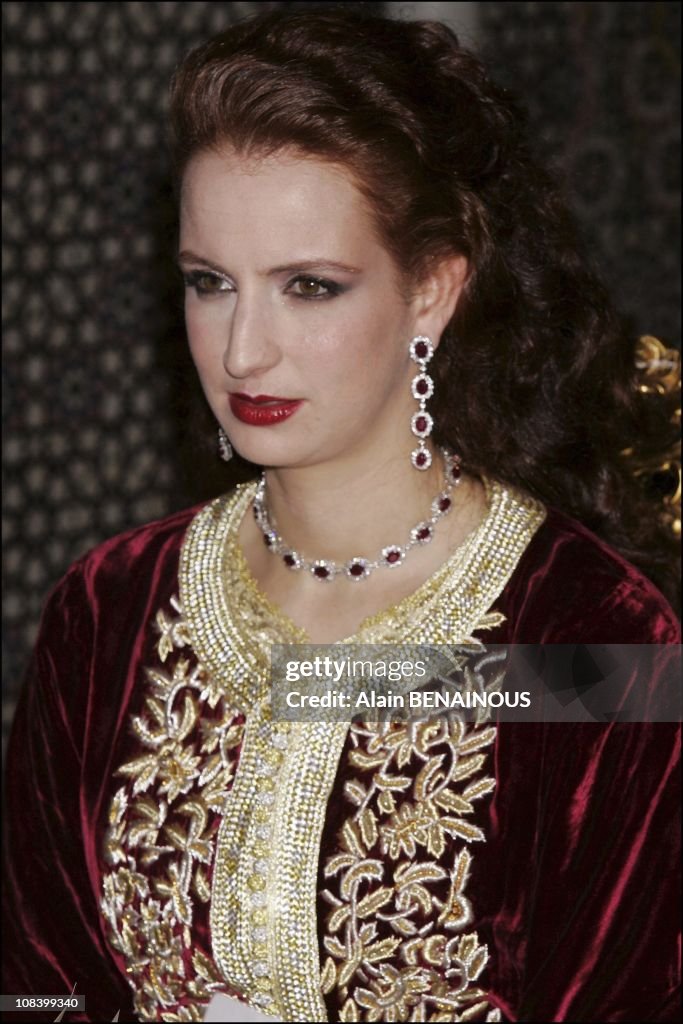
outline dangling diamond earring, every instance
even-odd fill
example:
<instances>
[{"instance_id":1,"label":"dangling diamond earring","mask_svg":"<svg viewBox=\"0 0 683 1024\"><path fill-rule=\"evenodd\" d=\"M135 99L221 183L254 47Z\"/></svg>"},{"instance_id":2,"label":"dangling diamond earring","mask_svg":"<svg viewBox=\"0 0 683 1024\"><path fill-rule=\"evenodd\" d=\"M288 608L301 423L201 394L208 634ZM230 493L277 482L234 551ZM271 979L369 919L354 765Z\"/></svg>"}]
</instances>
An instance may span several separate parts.
<instances>
[{"instance_id":1,"label":"dangling diamond earring","mask_svg":"<svg viewBox=\"0 0 683 1024\"><path fill-rule=\"evenodd\" d=\"M220 458L225 462L229 462L233 456L233 449L225 432L222 427L218 427L218 446Z\"/></svg>"},{"instance_id":2,"label":"dangling diamond earring","mask_svg":"<svg viewBox=\"0 0 683 1024\"><path fill-rule=\"evenodd\" d=\"M431 452L425 443L426 438L431 434L434 423L432 416L426 411L427 400L434 394L434 381L426 372L427 363L431 360L434 354L434 350L430 339L424 336L415 336L410 343L410 357L419 365L419 372L412 380L411 388L413 397L419 402L419 410L413 416L411 422L412 433L419 439L418 447L411 453L411 463L418 470L426 470L431 466L432 460Z\"/></svg>"}]
</instances>

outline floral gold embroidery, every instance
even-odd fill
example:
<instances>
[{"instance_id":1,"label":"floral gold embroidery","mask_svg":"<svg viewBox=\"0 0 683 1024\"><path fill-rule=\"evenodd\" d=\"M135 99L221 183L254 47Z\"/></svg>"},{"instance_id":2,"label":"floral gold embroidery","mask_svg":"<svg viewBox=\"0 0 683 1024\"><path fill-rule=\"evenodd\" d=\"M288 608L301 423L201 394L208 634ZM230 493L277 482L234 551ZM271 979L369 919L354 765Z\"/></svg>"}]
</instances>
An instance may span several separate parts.
<instances>
[{"instance_id":1,"label":"floral gold embroidery","mask_svg":"<svg viewBox=\"0 0 683 1024\"><path fill-rule=\"evenodd\" d=\"M340 1021L382 1021L501 1020L477 982L488 961L487 947L479 943L476 932L461 934L473 920L472 909L465 892L472 858L468 845L485 839L481 828L468 819L475 813L475 803L493 791L495 780L482 774L487 750L497 734L493 726L468 725L457 716L381 725L367 722L351 725L344 796L354 808L340 828L337 851L325 863L324 876L332 882L320 895L329 906L323 946L328 954L321 976L322 991L337 1004Z\"/></svg>"},{"instance_id":2,"label":"floral gold embroidery","mask_svg":"<svg viewBox=\"0 0 683 1024\"><path fill-rule=\"evenodd\" d=\"M147 669L148 690L143 712L132 720L132 728L144 753L121 766L116 773L127 780L113 796L105 842L105 860L112 869L104 876L102 910L108 923L111 945L125 957L137 1014L142 1020L199 1021L213 991L225 985L209 955L193 947L191 932L195 902L207 903L210 897L212 865L220 813L233 778L237 748L242 738L243 724L211 677L188 656L171 657L180 649L188 648L190 638L179 601L172 599L173 615L160 610L155 619L159 635L156 648L162 667ZM188 992L196 1002L191 1007L180 1003Z\"/></svg>"}]
</instances>

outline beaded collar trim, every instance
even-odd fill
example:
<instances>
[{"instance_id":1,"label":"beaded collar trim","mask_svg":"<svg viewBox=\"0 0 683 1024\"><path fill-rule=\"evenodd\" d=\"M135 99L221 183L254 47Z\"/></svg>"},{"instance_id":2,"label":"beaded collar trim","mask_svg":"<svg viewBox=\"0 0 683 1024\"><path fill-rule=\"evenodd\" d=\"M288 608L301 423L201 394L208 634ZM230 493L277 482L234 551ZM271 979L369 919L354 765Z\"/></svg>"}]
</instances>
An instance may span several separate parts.
<instances>
[{"instance_id":1,"label":"beaded collar trim","mask_svg":"<svg viewBox=\"0 0 683 1024\"><path fill-rule=\"evenodd\" d=\"M180 596L192 632L194 649L203 665L230 690L237 705L244 711L265 700L271 643L310 642L304 630L294 624L261 593L248 570L237 541L239 527L256 494L257 482L249 482L210 502L190 523L181 553L179 574ZM399 637L405 642L429 642L426 633L449 635L452 630L469 634L500 594L535 531L545 519L545 507L530 496L488 478L483 478L489 510L480 524L425 583L398 604L364 620L356 633L337 642L344 643L370 643L393 642ZM249 592L252 598L249 613L251 628L246 631L238 625L240 607Z\"/></svg>"},{"instance_id":2,"label":"beaded collar trim","mask_svg":"<svg viewBox=\"0 0 683 1024\"><path fill-rule=\"evenodd\" d=\"M269 657L271 644L306 639L306 635L266 599L249 573L237 543L238 528L255 495L255 482L205 506L190 524L181 553L179 580L181 600L194 653L234 708L247 713L238 769L223 812L214 861L210 918L213 956L222 976L252 1004L285 1020L326 1021L327 1013L321 990L316 901L318 860L327 806L348 731L348 723L273 723L269 705ZM489 510L483 521L434 575L414 593L391 608L364 621L356 634L344 642L433 644L473 642L473 633L502 623L503 615L489 610L511 576L518 561L546 513L541 503L491 480L484 480ZM263 775L277 758L277 785L264 786Z\"/></svg>"}]
</instances>

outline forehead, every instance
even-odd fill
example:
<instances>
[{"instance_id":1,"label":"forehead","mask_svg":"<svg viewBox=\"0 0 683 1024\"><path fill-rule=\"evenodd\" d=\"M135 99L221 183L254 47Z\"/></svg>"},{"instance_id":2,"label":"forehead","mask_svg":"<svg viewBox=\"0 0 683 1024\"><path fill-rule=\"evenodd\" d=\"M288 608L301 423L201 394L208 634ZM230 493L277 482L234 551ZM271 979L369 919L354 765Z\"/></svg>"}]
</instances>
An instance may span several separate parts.
<instances>
[{"instance_id":1,"label":"forehead","mask_svg":"<svg viewBox=\"0 0 683 1024\"><path fill-rule=\"evenodd\" d=\"M295 153L279 153L261 158L239 156L232 151L200 153L190 161L183 177L180 208L182 233L203 234L209 238L228 231L233 239L238 237L242 243L258 241L275 243L283 237L308 245L366 246L370 244L379 245L371 212L350 171L342 165Z\"/></svg>"}]
</instances>

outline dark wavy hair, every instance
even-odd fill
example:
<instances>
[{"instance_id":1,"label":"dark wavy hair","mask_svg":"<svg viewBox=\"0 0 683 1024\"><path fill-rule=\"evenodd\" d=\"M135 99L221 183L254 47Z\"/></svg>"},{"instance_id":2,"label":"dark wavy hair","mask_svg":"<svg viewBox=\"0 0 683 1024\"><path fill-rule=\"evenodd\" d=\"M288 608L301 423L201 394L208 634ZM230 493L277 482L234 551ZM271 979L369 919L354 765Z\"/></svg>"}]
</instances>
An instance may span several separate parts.
<instances>
[{"instance_id":1,"label":"dark wavy hair","mask_svg":"<svg viewBox=\"0 0 683 1024\"><path fill-rule=\"evenodd\" d=\"M510 92L494 83L481 60L462 46L443 23L391 20L341 9L302 11L275 11L234 25L190 53L175 72L171 86L170 141L177 197L188 161L199 152L228 145L241 154L264 155L291 148L345 165L370 203L383 241L407 281L419 280L433 259L457 253L468 258L471 274L432 363L438 385L432 407L436 421L435 439L461 453L466 468L509 482L577 518L642 569L677 605L676 540L657 515L661 497L646 492L621 452L628 448L664 447L671 437L671 407L663 398L639 390L636 372L636 339L619 316L589 263L560 186L530 151L526 115Z\"/></svg>"}]
</instances>

